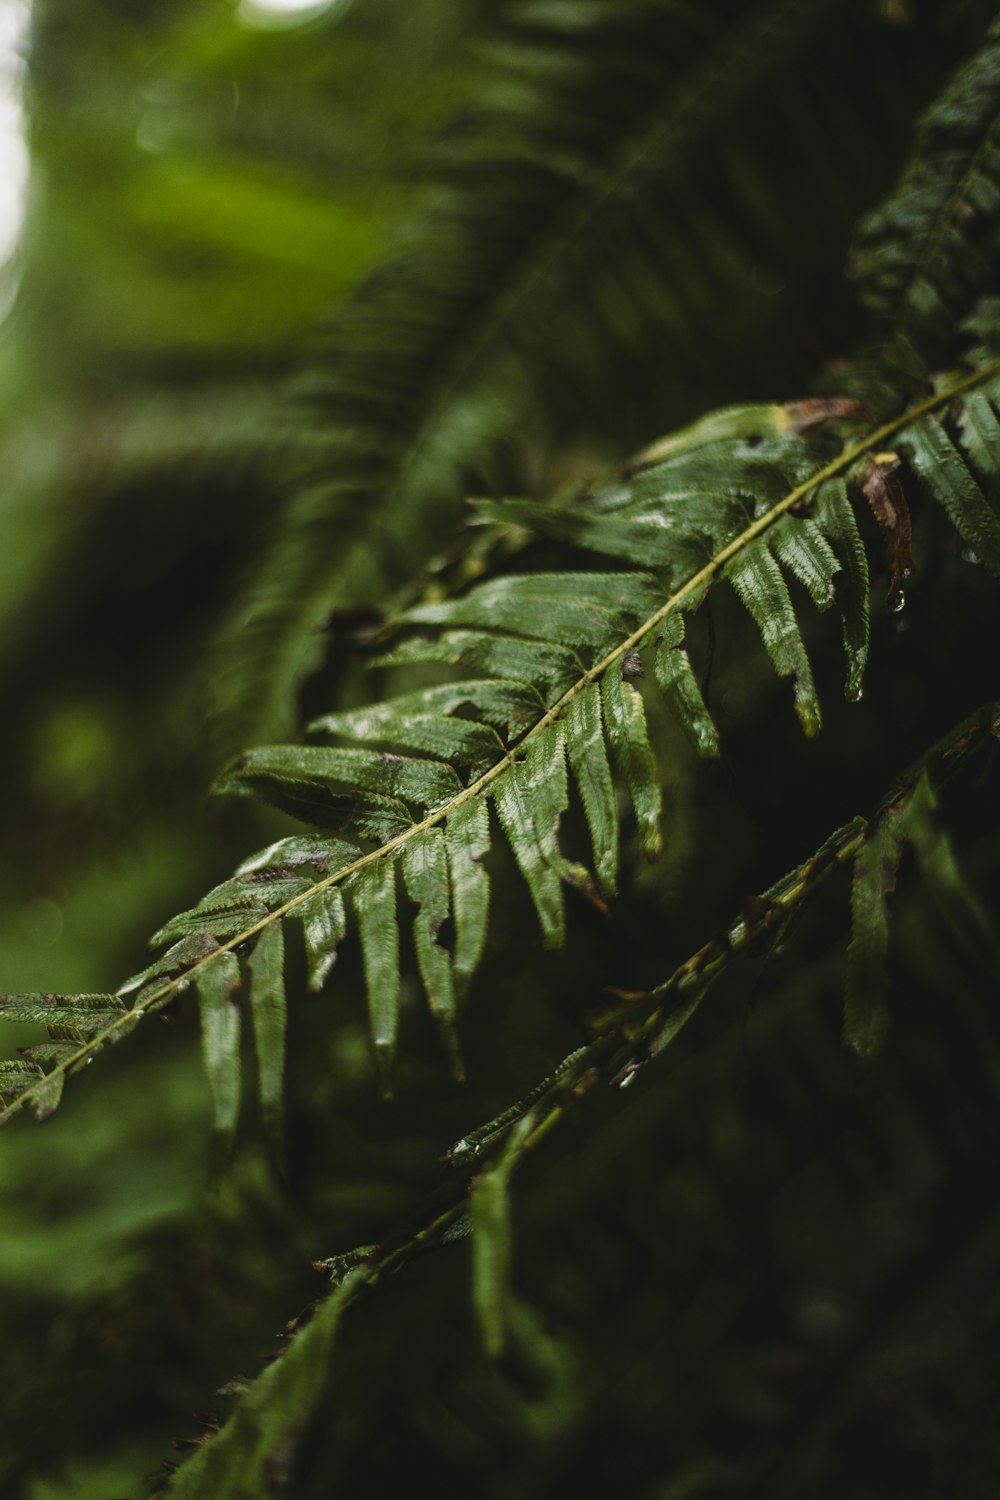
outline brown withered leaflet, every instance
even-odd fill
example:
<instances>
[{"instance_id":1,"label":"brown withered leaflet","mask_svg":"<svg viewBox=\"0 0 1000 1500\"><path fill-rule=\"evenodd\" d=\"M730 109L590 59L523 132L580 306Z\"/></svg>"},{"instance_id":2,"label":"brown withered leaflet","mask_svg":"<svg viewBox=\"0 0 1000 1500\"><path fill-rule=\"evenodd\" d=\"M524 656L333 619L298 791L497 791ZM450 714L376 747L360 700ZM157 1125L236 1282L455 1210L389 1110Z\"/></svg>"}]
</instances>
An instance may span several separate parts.
<instances>
[{"instance_id":1,"label":"brown withered leaflet","mask_svg":"<svg viewBox=\"0 0 1000 1500\"><path fill-rule=\"evenodd\" d=\"M890 583L886 603L891 612L898 613L905 607L904 583L913 575L911 516L899 474L900 460L896 453L884 452L866 458L860 477L860 485L883 535Z\"/></svg>"}]
</instances>

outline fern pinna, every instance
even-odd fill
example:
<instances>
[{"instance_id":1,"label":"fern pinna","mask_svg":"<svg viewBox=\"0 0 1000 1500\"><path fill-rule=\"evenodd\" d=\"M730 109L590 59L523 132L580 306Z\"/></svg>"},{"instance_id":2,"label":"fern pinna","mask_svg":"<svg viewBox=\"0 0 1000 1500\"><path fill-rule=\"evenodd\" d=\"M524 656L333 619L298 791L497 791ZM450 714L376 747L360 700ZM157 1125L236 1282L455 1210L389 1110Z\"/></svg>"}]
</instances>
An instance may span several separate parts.
<instances>
[{"instance_id":1,"label":"fern pinna","mask_svg":"<svg viewBox=\"0 0 1000 1500\"><path fill-rule=\"evenodd\" d=\"M457 679L319 718L310 729L323 743L254 747L218 782L219 791L262 798L310 826L311 832L279 840L153 936L157 958L113 995L9 996L1 1005L7 1020L44 1022L51 1040L4 1067L4 1120L29 1102L41 1118L56 1108L64 1078L194 982L197 989L216 1131L225 1143L234 1136L240 1109L241 993L253 1027L262 1113L274 1146L279 1149L286 1017L284 950L289 919L302 927L312 989L322 989L352 916L362 945L373 1046L385 1092L390 1092L399 1016L401 959L397 867L413 904L416 965L456 1076L463 1072L456 1025L459 1005L484 948L489 908L490 801L530 891L545 943L558 946L564 935L563 885L599 902L616 891L618 861L617 781L628 790L643 852L653 859L660 848L661 792L637 678L651 654L655 680L701 753L717 754L719 740L684 648L684 619L720 576L729 582L757 625L775 672L792 683L796 713L810 736L821 728L819 701L787 578L798 579L820 610L839 604L846 652L847 697L859 697L868 645L869 572L854 507L868 497L887 536L892 588L898 593L903 492L891 516L872 476L896 483L901 462L911 491L937 500L975 557L1000 578L1000 522L994 502L1000 467L1000 362L993 360L938 385L937 391L873 431L858 404L835 400L730 408L711 415L641 454L620 481L566 509L510 501L488 512L632 563L627 569L506 575L479 584L460 597L413 607L400 618L409 633L374 665L445 664L458 669ZM569 805L571 771L592 834L595 876L561 852L558 823ZM438 940L449 920L454 934L450 947Z\"/></svg>"}]
</instances>

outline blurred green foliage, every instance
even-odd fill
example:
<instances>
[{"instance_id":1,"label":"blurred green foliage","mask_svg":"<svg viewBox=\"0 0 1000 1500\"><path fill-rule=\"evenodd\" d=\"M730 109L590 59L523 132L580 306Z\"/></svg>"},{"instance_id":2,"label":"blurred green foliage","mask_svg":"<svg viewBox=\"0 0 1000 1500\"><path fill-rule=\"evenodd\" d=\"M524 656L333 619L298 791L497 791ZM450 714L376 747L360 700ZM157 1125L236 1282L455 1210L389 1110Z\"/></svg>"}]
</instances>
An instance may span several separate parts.
<instances>
[{"instance_id":1,"label":"blurred green foliage","mask_svg":"<svg viewBox=\"0 0 1000 1500\"><path fill-rule=\"evenodd\" d=\"M492 88L506 108L502 150L529 162L547 138L568 153L553 204L572 219L686 74L662 39L676 22L691 53L766 9L730 3L711 16L669 4L358 0L269 27L222 0L34 0L25 85L32 176L14 302L0 333L0 672L6 713L1 748L0 989L100 990L141 966L144 935L286 825L277 815L203 803L233 729L218 725L244 594L290 495L325 461L330 433L322 386L377 289L411 276L406 237L456 191L447 169ZM419 1258L346 1321L288 1492L379 1496L403 1486L547 1497L611 1487L647 1500L731 1495L990 1498L1000 1479L994 1421L1000 1209L995 1170L1000 1065L991 980L929 911L912 867L904 863L890 947L892 1030L883 1058L859 1075L840 1040L849 890L834 881L781 951L735 968L673 1051L629 1092L589 1098L513 1183L515 1346L496 1364L480 1352L465 1244ZM440 1183L448 1143L506 1106L580 1041L604 988L653 985L848 816L867 810L902 764L990 693L995 588L930 513L918 513L916 582L898 621L877 602L865 702L841 702L841 664L815 633L825 732L806 744L733 599L720 596L692 648L723 735L722 763L699 765L653 698L648 707L669 811L663 859L649 867L631 856L612 922L572 907L567 951L541 953L510 856L497 850L490 948L462 1024L470 1085L451 1083L414 981L407 982L397 1101L380 1102L367 1045L360 952L349 942L326 994L297 1001L289 1037L288 1180L274 1178L250 1119L228 1174L208 1180L207 1109L192 1005L98 1059L43 1130L21 1122L3 1137L0 1372L8 1399L0 1494L34 1500L131 1497L201 1413L226 1415L217 1387L263 1365L283 1324L322 1290L309 1264L407 1226ZM825 384L871 332L844 276L854 223L898 178L917 115L982 36L993 8L971 1L935 6L855 2L818 8L805 38L690 135L659 177L629 192L610 242L583 226L550 274L544 178L523 201L472 292L401 382L378 437L394 455L440 408L420 404L445 387L441 452L394 521L388 480L336 526L342 603L384 610L403 592L462 576L464 494L489 476L535 497L578 484L709 405L800 396L818 370ZM997 782L978 764L943 799L955 845L988 913L998 899ZM325 667L288 698L324 709L359 697L358 616L331 619ZM524 23L599 37L579 61L579 93L548 93L554 49L523 47L525 75L505 71ZM506 323L490 293L541 255L540 295ZM463 328L481 341L498 320L503 334L478 363L453 358Z\"/></svg>"}]
</instances>

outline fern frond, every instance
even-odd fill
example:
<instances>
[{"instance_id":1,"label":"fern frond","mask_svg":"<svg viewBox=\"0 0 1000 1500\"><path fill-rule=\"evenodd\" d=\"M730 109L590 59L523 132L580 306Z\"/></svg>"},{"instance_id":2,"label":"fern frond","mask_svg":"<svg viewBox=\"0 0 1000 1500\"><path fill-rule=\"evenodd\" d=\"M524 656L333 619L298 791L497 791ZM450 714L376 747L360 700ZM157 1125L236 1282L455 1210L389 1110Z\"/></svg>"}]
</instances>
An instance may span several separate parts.
<instances>
[{"instance_id":1,"label":"fern frond","mask_svg":"<svg viewBox=\"0 0 1000 1500\"><path fill-rule=\"evenodd\" d=\"M925 771L907 801L905 815L905 836L916 857L924 888L958 944L991 974L1000 968L1000 946L995 929L975 892L971 889L961 873L948 836L939 819L937 799L930 776Z\"/></svg>"},{"instance_id":2,"label":"fern frond","mask_svg":"<svg viewBox=\"0 0 1000 1500\"><path fill-rule=\"evenodd\" d=\"M847 668L845 695L851 702L860 699L869 646L869 614L870 580L867 554L848 495L846 480L834 477L823 486L817 499L815 510L817 523L841 563L835 587L842 620L844 647Z\"/></svg>"},{"instance_id":3,"label":"fern frond","mask_svg":"<svg viewBox=\"0 0 1000 1500\"><path fill-rule=\"evenodd\" d=\"M888 898L894 893L901 856L908 844L913 849L925 888L956 940L992 974L1000 964L1000 947L976 895L968 888L960 872L947 835L937 819L937 802L928 770L978 747L983 734L997 733L996 705L991 705L937 745L894 789L870 822L867 838L854 859L851 938L848 952L844 1026L845 1039L863 1062L872 1059L883 1046L889 1023L887 959L890 935Z\"/></svg>"},{"instance_id":4,"label":"fern frond","mask_svg":"<svg viewBox=\"0 0 1000 1500\"><path fill-rule=\"evenodd\" d=\"M502 1149L488 1170L478 1175L470 1192L470 1212L473 1258L473 1298L486 1354L493 1359L500 1358L508 1338L509 1269L511 1254L511 1239L509 1189L511 1177L536 1122L530 1112L522 1115L510 1129Z\"/></svg>"},{"instance_id":5,"label":"fern frond","mask_svg":"<svg viewBox=\"0 0 1000 1500\"><path fill-rule=\"evenodd\" d=\"M820 223L844 190L853 194L867 155L862 136L832 152L814 98L840 82L832 55L843 48L854 71L868 58L867 18L861 6L846 27L843 6L786 0L719 7L709 20L654 0L582 0L571 7L517 7L499 15L470 94L477 106L450 133L434 157L427 208L403 227L397 247L337 319L303 384L331 435L329 453L305 472L288 514L250 582L224 645L223 708L242 720L241 741L291 732L297 688L323 659L323 628L336 609L384 599L444 535L466 493L522 486L526 474L510 434L595 430L617 391L672 350L679 366L704 368L710 357L706 328L726 329L726 307L754 317L746 266L789 260L788 183L793 179L800 213ZM682 197L687 206L682 222L671 208ZM371 520L381 515L375 548Z\"/></svg>"},{"instance_id":6,"label":"fern frond","mask_svg":"<svg viewBox=\"0 0 1000 1500\"><path fill-rule=\"evenodd\" d=\"M996 578L1000 578L1000 516L984 495L968 464L939 421L930 416L900 434L900 447L907 456L917 478L945 511L954 526L977 557ZM992 475L995 489L998 475L995 468ZM992 395L1000 394L1000 387L994 386ZM984 396L984 405L990 405Z\"/></svg>"},{"instance_id":7,"label":"fern frond","mask_svg":"<svg viewBox=\"0 0 1000 1500\"><path fill-rule=\"evenodd\" d=\"M662 800L656 765L647 729L643 701L637 690L623 680L622 673L607 669L602 676L602 704L607 734L618 769L630 795L637 823L640 848L651 861L660 853L662 842L660 823Z\"/></svg>"},{"instance_id":8,"label":"fern frond","mask_svg":"<svg viewBox=\"0 0 1000 1500\"><path fill-rule=\"evenodd\" d=\"M235 1135L239 1115L241 1087L240 1045L243 1016L237 998L241 985L239 962L232 952L223 952L210 964L204 966L198 971L197 986L200 1006L203 1061L211 1098L214 1130L224 1150L228 1150Z\"/></svg>"},{"instance_id":9,"label":"fern frond","mask_svg":"<svg viewBox=\"0 0 1000 1500\"><path fill-rule=\"evenodd\" d=\"M293 1334L280 1357L239 1396L236 1410L219 1434L205 1441L170 1481L169 1494L177 1500L201 1500L210 1495L215 1500L243 1500L250 1494L265 1494L274 1479L276 1463L290 1458L298 1438L321 1396L323 1379L341 1315L356 1297L365 1273L360 1268L349 1271L319 1306L311 1320Z\"/></svg>"},{"instance_id":10,"label":"fern frond","mask_svg":"<svg viewBox=\"0 0 1000 1500\"><path fill-rule=\"evenodd\" d=\"M889 335L882 357L911 377L922 377L953 341L955 327L979 295L992 290L1000 241L1000 22L993 23L983 44L919 120L911 158L888 200L859 223L850 270L867 305L888 323Z\"/></svg>"},{"instance_id":11,"label":"fern frond","mask_svg":"<svg viewBox=\"0 0 1000 1500\"><path fill-rule=\"evenodd\" d=\"M796 710L806 733L814 736L820 729L820 712L808 656L799 631L798 622L785 579L768 542L755 539L727 565L726 575L759 628L767 651L778 675L793 678Z\"/></svg>"},{"instance_id":12,"label":"fern frond","mask_svg":"<svg viewBox=\"0 0 1000 1500\"><path fill-rule=\"evenodd\" d=\"M819 706L784 567L826 608L837 590L845 617L849 696L857 693L864 656L868 585L844 481L863 483L863 465L893 439L965 536L989 542L992 511L961 456L961 398L973 391L992 401L1000 388L1000 361L955 379L886 425L843 446L823 430L818 447L788 420L781 435L752 443L726 435L716 442L675 444L668 457L593 501L625 524L632 506L648 508L659 487L677 549L658 577L645 570L509 575L478 584L462 597L409 610L403 623L420 629L461 627L515 646L529 669L535 647L556 641L580 659L573 680L551 682L553 655L542 648L539 681L486 676L432 686L322 717L312 729L352 745L265 746L238 759L219 788L261 797L324 831L277 842L157 935L166 951L92 1014L70 997L14 1003L11 1018L56 1017L82 1045L52 1071L66 1072L195 978L213 1031L207 1046L219 1133L231 1139L237 1094L222 1086L222 1071L238 1065L238 1033L230 1013L234 951L246 961L264 1110L276 1143L285 1023L280 940L270 934L291 917L303 920L313 985L323 983L347 924L346 895L361 935L373 1043L384 1090L388 1091L398 1032L401 964L396 861L416 910L417 969L458 1073L455 1008L483 948L490 890L482 860L489 846L489 800L527 883L546 943L559 944L564 933L563 885L599 900L588 873L563 855L558 825L570 802L571 770L591 832L599 884L610 893L616 879L618 830L611 763L632 800L640 847L652 858L660 847L661 793L636 677L642 670L640 647L657 643L657 678L701 747L715 750L717 740L681 648L681 615L719 575L728 577L753 615L778 674L793 677L797 710L808 733L819 727ZM708 468L730 504L712 508L701 489L685 494L682 478ZM924 462L932 440L964 476L961 491ZM43 1086L32 1081L0 1113L5 1119ZM221 958L226 976L205 994L201 977ZM439 939L453 910L456 941L449 951ZM811 500L812 519L798 513Z\"/></svg>"},{"instance_id":13,"label":"fern frond","mask_svg":"<svg viewBox=\"0 0 1000 1500\"><path fill-rule=\"evenodd\" d=\"M281 923L272 923L263 929L247 960L248 988L258 1075L258 1092L265 1130L276 1156L281 1157L286 1019L286 1003L284 977L284 929Z\"/></svg>"},{"instance_id":14,"label":"fern frond","mask_svg":"<svg viewBox=\"0 0 1000 1500\"><path fill-rule=\"evenodd\" d=\"M685 634L684 615L679 611L664 620L662 631L656 642L655 671L657 682L665 694L675 716L699 754L708 757L717 757L720 752L718 732L705 703L688 655L683 646Z\"/></svg>"},{"instance_id":15,"label":"fern frond","mask_svg":"<svg viewBox=\"0 0 1000 1500\"><path fill-rule=\"evenodd\" d=\"M889 934L887 898L894 891L904 838L900 809L895 808L878 820L873 835L864 843L855 860L852 890L852 937L848 952L844 1023L845 1039L861 1059L870 1059L880 1050L888 1027L886 1000L888 981L886 962Z\"/></svg>"},{"instance_id":16,"label":"fern frond","mask_svg":"<svg viewBox=\"0 0 1000 1500\"><path fill-rule=\"evenodd\" d=\"M569 760L580 794L592 841L595 870L602 889L609 895L615 895L618 863L617 810L615 792L605 742L605 721L600 690L596 684L589 684L570 701L567 711L567 735Z\"/></svg>"},{"instance_id":17,"label":"fern frond","mask_svg":"<svg viewBox=\"0 0 1000 1500\"><path fill-rule=\"evenodd\" d=\"M453 964L457 997L464 996L471 978L477 967L485 945L490 898L490 881L483 862L490 848L489 815L487 803L480 801L468 801L453 808L448 814L445 832L455 929Z\"/></svg>"},{"instance_id":18,"label":"fern frond","mask_svg":"<svg viewBox=\"0 0 1000 1500\"><path fill-rule=\"evenodd\" d=\"M399 1013L400 983L399 927L397 915L395 856L395 850L391 855L362 869L352 887L353 907L358 924L368 996L371 1035L384 1095L391 1093L391 1070L396 1048Z\"/></svg>"}]
</instances>

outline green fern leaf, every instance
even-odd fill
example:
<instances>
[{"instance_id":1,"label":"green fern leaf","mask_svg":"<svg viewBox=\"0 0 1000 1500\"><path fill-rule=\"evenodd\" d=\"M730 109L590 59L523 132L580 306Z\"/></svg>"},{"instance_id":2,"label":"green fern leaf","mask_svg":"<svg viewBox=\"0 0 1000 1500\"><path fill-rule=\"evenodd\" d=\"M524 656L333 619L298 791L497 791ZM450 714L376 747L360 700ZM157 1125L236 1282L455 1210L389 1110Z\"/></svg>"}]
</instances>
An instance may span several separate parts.
<instances>
[{"instance_id":1,"label":"green fern leaf","mask_svg":"<svg viewBox=\"0 0 1000 1500\"><path fill-rule=\"evenodd\" d=\"M462 997L480 960L486 939L490 894L489 876L482 862L490 848L488 804L484 798L473 798L448 813L445 836L451 880L455 935L453 962L454 982L457 996Z\"/></svg>"},{"instance_id":2,"label":"green fern leaf","mask_svg":"<svg viewBox=\"0 0 1000 1500\"><path fill-rule=\"evenodd\" d=\"M600 689L591 683L575 695L567 709L567 743L569 760L578 786L592 841L595 871L602 889L609 895L616 894L618 858L618 815L614 788L605 742Z\"/></svg>"},{"instance_id":3,"label":"green fern leaf","mask_svg":"<svg viewBox=\"0 0 1000 1500\"><path fill-rule=\"evenodd\" d=\"M449 799L460 787L459 779L451 767L438 761L413 759L362 749L291 745L257 747L245 753L238 763L238 775L252 778L267 777L321 782L328 781L425 807L433 807Z\"/></svg>"},{"instance_id":4,"label":"green fern leaf","mask_svg":"<svg viewBox=\"0 0 1000 1500\"><path fill-rule=\"evenodd\" d=\"M900 436L899 443L921 482L947 513L953 525L977 556L995 577L1000 578L1000 519L987 501L960 453L936 420L929 418L908 428Z\"/></svg>"},{"instance_id":5,"label":"green fern leaf","mask_svg":"<svg viewBox=\"0 0 1000 1500\"><path fill-rule=\"evenodd\" d=\"M515 734L538 716L538 696L524 683L485 678L448 684L407 694L370 707L325 715L310 725L310 729L356 740L382 742L389 740L398 745L465 763L494 758L503 746L489 725ZM465 706L473 710L484 723L448 717Z\"/></svg>"},{"instance_id":6,"label":"green fern leaf","mask_svg":"<svg viewBox=\"0 0 1000 1500\"><path fill-rule=\"evenodd\" d=\"M1000 473L1000 424L993 401L987 391L971 391L963 398L958 418L962 439L962 445L982 483L992 486L995 493Z\"/></svg>"},{"instance_id":7,"label":"green fern leaf","mask_svg":"<svg viewBox=\"0 0 1000 1500\"><path fill-rule=\"evenodd\" d=\"M816 453L797 433L752 448L742 441L721 441L713 446L669 460L637 476L632 487L635 498L665 501L680 530L701 530L717 542L750 515L762 513L783 496L791 486L807 478L816 468ZM730 504L722 508L711 498L718 493L730 496Z\"/></svg>"},{"instance_id":8,"label":"green fern leaf","mask_svg":"<svg viewBox=\"0 0 1000 1500\"><path fill-rule=\"evenodd\" d=\"M714 450L706 450L695 460L671 460L638 474L627 483L595 497L595 508L604 516L636 519L643 531L655 530L658 517L660 533L671 546L688 548L688 539L698 539L704 552L721 546L738 534L752 516L754 493L777 492L783 487L779 471L769 464L762 476L755 451L735 442ZM677 560L682 563L691 559L688 549ZM756 464L756 473L747 472L747 464Z\"/></svg>"},{"instance_id":9,"label":"green fern leaf","mask_svg":"<svg viewBox=\"0 0 1000 1500\"><path fill-rule=\"evenodd\" d=\"M256 876L261 872L275 869L293 869L306 865L322 872L341 868L356 858L359 852L354 846L313 833L305 835L296 835L280 839L241 863L237 870L237 877Z\"/></svg>"},{"instance_id":10,"label":"green fern leaf","mask_svg":"<svg viewBox=\"0 0 1000 1500\"><path fill-rule=\"evenodd\" d=\"M42 1069L38 1064L22 1059L2 1059L0 1063L0 1095L5 1097L19 1093L29 1083L42 1075Z\"/></svg>"},{"instance_id":11,"label":"green fern leaf","mask_svg":"<svg viewBox=\"0 0 1000 1500\"><path fill-rule=\"evenodd\" d=\"M496 805L499 818L533 899L546 945L552 947L560 946L564 937L564 911L556 839L556 820L569 801L564 758L560 769L559 758L564 755L564 746L553 725L532 741L525 760L514 764L500 780L496 792ZM546 777L555 774L554 784L545 785Z\"/></svg>"},{"instance_id":12,"label":"green fern leaf","mask_svg":"<svg viewBox=\"0 0 1000 1500\"><path fill-rule=\"evenodd\" d=\"M397 1044L400 992L400 965L395 866L393 857L383 857L365 868L352 880L351 889L354 910L357 918L367 990L371 1034L383 1095L391 1096L391 1073Z\"/></svg>"},{"instance_id":13,"label":"green fern leaf","mask_svg":"<svg viewBox=\"0 0 1000 1500\"><path fill-rule=\"evenodd\" d=\"M768 438L780 436L788 430L792 420L786 406L770 403L732 405L707 414L688 426L658 440L645 449L630 462L627 472L634 472L653 465L659 465L680 455L688 455L726 440L760 442Z\"/></svg>"},{"instance_id":14,"label":"green fern leaf","mask_svg":"<svg viewBox=\"0 0 1000 1500\"><path fill-rule=\"evenodd\" d=\"M471 1198L473 1299L486 1353L493 1360L503 1353L507 1337L511 1243L509 1192L510 1177L535 1122L530 1113L514 1123L509 1138L498 1160L473 1183Z\"/></svg>"},{"instance_id":15,"label":"green fern leaf","mask_svg":"<svg viewBox=\"0 0 1000 1500\"><path fill-rule=\"evenodd\" d=\"M657 643L654 664L656 678L683 729L700 755L708 757L718 757L720 750L717 728L708 711L683 644L685 632L683 615L677 610L666 617Z\"/></svg>"},{"instance_id":16,"label":"green fern leaf","mask_svg":"<svg viewBox=\"0 0 1000 1500\"><path fill-rule=\"evenodd\" d=\"M410 899L419 905L414 928L418 966L425 989L429 1008L442 1033L455 1077L462 1080L464 1073L456 1034L455 995L451 954L438 942L439 932L451 913L451 896L445 834L439 827L431 827L421 838L413 840L404 847L402 861L404 882Z\"/></svg>"},{"instance_id":17,"label":"green fern leaf","mask_svg":"<svg viewBox=\"0 0 1000 1500\"><path fill-rule=\"evenodd\" d=\"M198 970L196 980L200 1006L203 1061L212 1103L213 1127L220 1147L227 1154L234 1138L239 1117L241 1086L240 1044L241 1036L241 1012L235 998L240 988L239 963L231 952L223 952Z\"/></svg>"},{"instance_id":18,"label":"green fern leaf","mask_svg":"<svg viewBox=\"0 0 1000 1500\"><path fill-rule=\"evenodd\" d=\"M198 907L177 915L159 929L150 939L150 946L154 948L170 944L189 936L209 936L220 942L237 934L266 917L268 908L262 904L248 904L241 904L229 910L205 912Z\"/></svg>"},{"instance_id":19,"label":"green fern leaf","mask_svg":"<svg viewBox=\"0 0 1000 1500\"><path fill-rule=\"evenodd\" d=\"M0 1060L0 1102L19 1096L27 1089L32 1089L33 1107L36 1120L42 1123L53 1114L60 1103L66 1075L61 1070L46 1076L33 1054L42 1054L43 1048L24 1049L32 1053L33 1057L10 1060Z\"/></svg>"},{"instance_id":20,"label":"green fern leaf","mask_svg":"<svg viewBox=\"0 0 1000 1500\"><path fill-rule=\"evenodd\" d=\"M372 792L335 790L324 782L288 775L245 773L238 766L215 782L212 789L214 795L240 795L258 798L301 821L318 827L384 842L396 836L412 825L413 819L409 808L399 799Z\"/></svg>"},{"instance_id":21,"label":"green fern leaf","mask_svg":"<svg viewBox=\"0 0 1000 1500\"><path fill-rule=\"evenodd\" d=\"M389 667L435 662L465 667L500 678L539 685L545 693L559 695L579 673L582 666L574 652L547 642L471 630L453 630L431 637L415 637L401 643L391 651L372 660L373 667Z\"/></svg>"},{"instance_id":22,"label":"green fern leaf","mask_svg":"<svg viewBox=\"0 0 1000 1500\"><path fill-rule=\"evenodd\" d=\"M844 1026L845 1041L864 1062L873 1058L882 1047L889 1021L886 999L888 983L887 956L889 933L887 898L893 892L905 833L905 824L898 809L890 809L878 821L856 855L852 883L852 935L848 950Z\"/></svg>"},{"instance_id":23,"label":"green fern leaf","mask_svg":"<svg viewBox=\"0 0 1000 1500\"><path fill-rule=\"evenodd\" d=\"M259 1096L266 1135L277 1160L282 1160L282 1114L287 1014L284 971L284 928L280 922L271 922L259 935L247 962L250 1006L257 1062Z\"/></svg>"},{"instance_id":24,"label":"green fern leaf","mask_svg":"<svg viewBox=\"0 0 1000 1500\"><path fill-rule=\"evenodd\" d=\"M780 562L807 590L819 610L824 611L834 603L834 578L841 568L838 559L816 523L809 519L796 519L788 514L779 519L769 531L769 543Z\"/></svg>"},{"instance_id":25,"label":"green fern leaf","mask_svg":"<svg viewBox=\"0 0 1000 1500\"><path fill-rule=\"evenodd\" d=\"M623 681L619 671L612 667L602 678L602 702L605 722L617 765L631 797L637 821L640 848L649 860L657 858L663 845L660 824L662 798L655 761L649 739L642 699L634 688Z\"/></svg>"},{"instance_id":26,"label":"green fern leaf","mask_svg":"<svg viewBox=\"0 0 1000 1500\"><path fill-rule=\"evenodd\" d=\"M977 896L969 887L961 872L950 841L937 816L937 799L925 770L907 802L904 818L905 835L913 849L924 885L946 924L962 948L972 956L990 973L995 975L1000 967L1000 948L995 929Z\"/></svg>"},{"instance_id":27,"label":"green fern leaf","mask_svg":"<svg viewBox=\"0 0 1000 1500\"><path fill-rule=\"evenodd\" d=\"M34 994L0 996L0 1019L16 1022L41 1024L58 1035L84 1040L105 1028L109 1022L121 1016L125 1009L118 997L104 994L83 994L59 995L40 993Z\"/></svg>"},{"instance_id":28,"label":"green fern leaf","mask_svg":"<svg viewBox=\"0 0 1000 1500\"><path fill-rule=\"evenodd\" d=\"M292 915L302 922L306 952L309 990L314 993L321 992L337 956L337 949L346 932L347 920L343 896L337 887L323 887L293 908Z\"/></svg>"},{"instance_id":29,"label":"green fern leaf","mask_svg":"<svg viewBox=\"0 0 1000 1500\"><path fill-rule=\"evenodd\" d=\"M272 864L259 866L218 884L190 912L212 913L239 909L252 910L261 905L271 908L282 904L311 887L311 881L303 874L293 874L281 866Z\"/></svg>"},{"instance_id":30,"label":"green fern leaf","mask_svg":"<svg viewBox=\"0 0 1000 1500\"><path fill-rule=\"evenodd\" d=\"M814 736L821 728L821 717L808 657L801 638L787 586L776 561L763 539L750 543L727 564L725 574L760 630L766 649L779 676L791 676L794 684L796 711L807 735Z\"/></svg>"},{"instance_id":31,"label":"green fern leaf","mask_svg":"<svg viewBox=\"0 0 1000 1500\"><path fill-rule=\"evenodd\" d=\"M816 522L839 555L842 568L837 580L837 595L842 621L845 654L847 666L845 696L854 702L860 698L869 649L870 585L867 555L853 508L848 497L846 481L838 477L827 482L819 492L815 513Z\"/></svg>"},{"instance_id":32,"label":"green fern leaf","mask_svg":"<svg viewBox=\"0 0 1000 1500\"><path fill-rule=\"evenodd\" d=\"M31 1064L41 1064L62 1063L77 1057L79 1052L79 1045L71 1041L48 1040L44 1042L18 1049L19 1053ZM93 1050L96 1052L104 1044L98 1041Z\"/></svg>"},{"instance_id":33,"label":"green fern leaf","mask_svg":"<svg viewBox=\"0 0 1000 1500\"><path fill-rule=\"evenodd\" d=\"M202 931L185 937L175 943L143 970L126 981L117 991L118 997L124 997L143 990L168 976L178 975L200 964L202 960L218 951L220 945L214 937Z\"/></svg>"},{"instance_id":34,"label":"green fern leaf","mask_svg":"<svg viewBox=\"0 0 1000 1500\"><path fill-rule=\"evenodd\" d=\"M461 599L411 609L402 618L409 623L491 627L573 648L607 646L623 633L627 621L652 612L662 597L661 590L647 574L569 574L512 575L477 586Z\"/></svg>"},{"instance_id":35,"label":"green fern leaf","mask_svg":"<svg viewBox=\"0 0 1000 1500\"><path fill-rule=\"evenodd\" d=\"M852 272L866 303L893 323L894 336L889 357L914 373L922 373L920 355L929 360L953 340L954 325L980 292L993 287L1000 220L1000 22L994 22L982 47L960 70L919 121L912 157L896 187L882 206L859 224L852 260Z\"/></svg>"},{"instance_id":36,"label":"green fern leaf","mask_svg":"<svg viewBox=\"0 0 1000 1500\"><path fill-rule=\"evenodd\" d=\"M284 870L265 867L220 883L194 907L168 921L150 938L150 946L154 948L166 946L186 937L206 935L218 940L233 936L266 917L268 911L311 889L313 882L301 875L289 875Z\"/></svg>"},{"instance_id":37,"label":"green fern leaf","mask_svg":"<svg viewBox=\"0 0 1000 1500\"><path fill-rule=\"evenodd\" d=\"M539 535L633 562L641 557L645 565L671 566L673 573L682 573L685 562L693 569L709 554L712 539L725 532L727 541L747 518L744 507L726 492L658 492L650 504L647 482L638 496L639 486L618 487L601 497L591 497L591 503L570 509L511 499L496 505L481 504L480 515L503 525L520 525ZM606 507L615 496L623 502L611 510L598 508L603 503ZM706 539L699 545L698 536Z\"/></svg>"}]
</instances>

